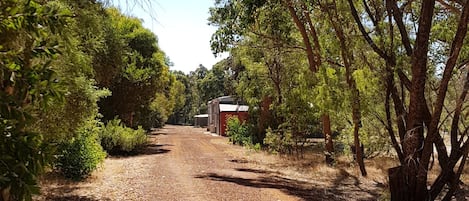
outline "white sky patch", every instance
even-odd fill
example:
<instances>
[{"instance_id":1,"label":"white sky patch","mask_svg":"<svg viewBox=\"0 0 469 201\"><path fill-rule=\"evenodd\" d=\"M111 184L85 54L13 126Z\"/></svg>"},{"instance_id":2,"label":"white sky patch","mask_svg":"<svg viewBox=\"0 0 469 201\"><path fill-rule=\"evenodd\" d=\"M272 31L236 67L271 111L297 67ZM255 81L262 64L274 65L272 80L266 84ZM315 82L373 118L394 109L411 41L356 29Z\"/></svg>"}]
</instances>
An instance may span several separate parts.
<instances>
[{"instance_id":1,"label":"white sky patch","mask_svg":"<svg viewBox=\"0 0 469 201\"><path fill-rule=\"evenodd\" d=\"M139 6L135 6L129 12L126 8L126 0L113 0L114 4L120 6L122 11L141 19L144 21L143 25L158 36L158 42L160 47L175 65L170 70L180 70L186 73L193 71L201 64L209 69L217 62L227 57L227 53L215 58L210 49L210 41L211 35L215 32L216 28L208 25L209 9L214 4L214 0L152 0L151 8L145 7L145 10L151 10L151 14L145 11ZM152 20L152 15L156 20Z\"/></svg>"}]
</instances>

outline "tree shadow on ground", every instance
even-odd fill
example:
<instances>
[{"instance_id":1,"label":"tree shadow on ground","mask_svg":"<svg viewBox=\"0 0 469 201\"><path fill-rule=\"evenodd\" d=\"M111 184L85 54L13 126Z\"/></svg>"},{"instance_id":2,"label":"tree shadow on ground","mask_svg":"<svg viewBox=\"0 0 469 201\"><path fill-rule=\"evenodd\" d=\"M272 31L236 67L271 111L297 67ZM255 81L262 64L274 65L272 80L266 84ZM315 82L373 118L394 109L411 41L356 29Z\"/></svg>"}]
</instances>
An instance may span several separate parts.
<instances>
[{"instance_id":1,"label":"tree shadow on ground","mask_svg":"<svg viewBox=\"0 0 469 201\"><path fill-rule=\"evenodd\" d=\"M166 135L168 135L168 132L166 131L156 130L158 131L153 131L147 134L150 136Z\"/></svg>"},{"instance_id":2,"label":"tree shadow on ground","mask_svg":"<svg viewBox=\"0 0 469 201\"><path fill-rule=\"evenodd\" d=\"M112 151L108 153L113 157L118 158L124 158L140 156L151 155L165 154L171 151L170 149L166 149L166 147L172 146L174 145L168 144L148 144L143 147L131 152L116 151Z\"/></svg>"},{"instance_id":3,"label":"tree shadow on ground","mask_svg":"<svg viewBox=\"0 0 469 201\"><path fill-rule=\"evenodd\" d=\"M232 159L230 160L229 161L229 162L236 163L249 163L249 161L244 159Z\"/></svg>"},{"instance_id":4,"label":"tree shadow on ground","mask_svg":"<svg viewBox=\"0 0 469 201\"><path fill-rule=\"evenodd\" d=\"M51 201L111 201L111 199L102 198L98 198L100 199L85 196L81 196L74 195L70 196L48 196L47 195L46 200Z\"/></svg>"},{"instance_id":5,"label":"tree shadow on ground","mask_svg":"<svg viewBox=\"0 0 469 201\"><path fill-rule=\"evenodd\" d=\"M170 144L147 144L149 145L145 146L146 147L139 150L138 150L136 154L141 155L148 155L163 154L167 153L171 151L170 149L162 148L165 147L174 146Z\"/></svg>"},{"instance_id":6,"label":"tree shadow on ground","mask_svg":"<svg viewBox=\"0 0 469 201\"><path fill-rule=\"evenodd\" d=\"M353 199L354 200L360 200L364 201L371 200L377 200L380 194L357 187L354 182L350 183L345 181L350 179L350 177L343 176L343 178L335 178L333 187L322 186L319 184L295 179L287 178L277 173L264 170L245 168L238 168L237 171L255 173L258 177L250 178L236 177L236 176L213 173L208 173L197 176L194 178L205 179L214 181L236 183L234 184L257 188L264 188L277 189L285 193L302 199L303 200L309 200L313 201L318 200L327 200L340 201ZM359 198L353 195L362 195ZM352 178L352 180L358 180L358 178Z\"/></svg>"},{"instance_id":7,"label":"tree shadow on ground","mask_svg":"<svg viewBox=\"0 0 469 201\"><path fill-rule=\"evenodd\" d=\"M76 183L75 181L65 180L62 178L60 183L64 182L63 185L59 185L55 187L51 188L48 188L46 192L42 192L41 198L43 198L44 199L39 199L37 200L58 201L109 201L112 199L100 197L102 198L91 197L84 195L74 195L75 191L80 189L80 187L69 185L72 183ZM56 173L50 173L47 177L51 177L55 180L59 180L58 178L58 174Z\"/></svg>"}]
</instances>

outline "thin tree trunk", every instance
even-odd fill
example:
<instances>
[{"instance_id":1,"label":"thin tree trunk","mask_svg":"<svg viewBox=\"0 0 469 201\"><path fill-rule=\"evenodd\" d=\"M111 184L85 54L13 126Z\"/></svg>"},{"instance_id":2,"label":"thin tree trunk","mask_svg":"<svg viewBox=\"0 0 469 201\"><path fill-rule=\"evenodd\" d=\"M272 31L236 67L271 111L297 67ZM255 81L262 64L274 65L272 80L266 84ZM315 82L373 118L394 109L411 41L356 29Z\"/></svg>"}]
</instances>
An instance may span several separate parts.
<instances>
[{"instance_id":1,"label":"thin tree trunk","mask_svg":"<svg viewBox=\"0 0 469 201\"><path fill-rule=\"evenodd\" d=\"M326 113L322 115L323 133L324 133L325 141L326 154L325 155L326 159L325 159L327 164L329 165L333 165L334 161L334 149L331 128L330 118L329 114Z\"/></svg>"},{"instance_id":2,"label":"thin tree trunk","mask_svg":"<svg viewBox=\"0 0 469 201\"><path fill-rule=\"evenodd\" d=\"M354 144L356 152L356 159L360 169L362 176L367 176L367 173L364 162L364 155L362 147L363 146L360 142L359 135L359 130L361 126L361 122L360 103L360 99L359 92L355 85L355 81L353 81L352 86L350 86L353 95L352 96L352 117L354 125L354 130L353 134L354 138Z\"/></svg>"},{"instance_id":3,"label":"thin tree trunk","mask_svg":"<svg viewBox=\"0 0 469 201\"><path fill-rule=\"evenodd\" d=\"M294 6L292 0L285 0L284 4L287 8L293 20L301 35L306 49L306 53L308 60L310 70L313 74L317 72L322 63L321 59L320 50L321 49L319 41L316 30L311 20L306 4L303 1L301 5L301 11L298 13L306 13L301 17L305 18L306 22L302 21L299 16L297 11ZM334 151L330 117L328 113L324 113L322 117L323 130L325 138L326 150L326 163L330 165L334 163L333 153ZM314 50L309 37L307 27L309 28L309 32L314 44L315 48Z\"/></svg>"},{"instance_id":4,"label":"thin tree trunk","mask_svg":"<svg viewBox=\"0 0 469 201\"><path fill-rule=\"evenodd\" d=\"M312 46L311 42L309 38L305 24L301 21L294 7L292 0L286 0L285 3L290 14L302 37L304 45L305 45L307 57L309 65L310 70L314 73L318 71L319 65L315 60L314 52Z\"/></svg>"},{"instance_id":5,"label":"thin tree trunk","mask_svg":"<svg viewBox=\"0 0 469 201\"><path fill-rule=\"evenodd\" d=\"M352 68L352 54L348 51L347 44L347 40L343 28L338 25L342 22L337 13L337 6L335 0L333 0L330 5L325 5L324 10L328 13L329 19L335 31L335 33L339 41L340 45L341 56L346 70L346 80L350 90L352 94L351 96L352 118L354 126L353 137L354 135L354 144L356 152L356 159L360 169L362 176L366 176L367 172L365 167L363 154L362 149L362 145L359 138L359 130L361 126L360 98L359 91L356 86L356 83L352 76L353 69ZM331 6L333 9L332 11Z\"/></svg>"}]
</instances>

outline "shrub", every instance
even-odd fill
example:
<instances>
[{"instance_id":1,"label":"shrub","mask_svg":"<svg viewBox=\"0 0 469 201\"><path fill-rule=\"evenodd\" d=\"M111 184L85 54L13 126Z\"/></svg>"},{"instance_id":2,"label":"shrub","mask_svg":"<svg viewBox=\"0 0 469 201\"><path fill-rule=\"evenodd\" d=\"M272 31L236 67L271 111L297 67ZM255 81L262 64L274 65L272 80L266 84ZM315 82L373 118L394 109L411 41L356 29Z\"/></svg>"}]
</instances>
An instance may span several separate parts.
<instances>
[{"instance_id":1,"label":"shrub","mask_svg":"<svg viewBox=\"0 0 469 201\"><path fill-rule=\"evenodd\" d=\"M78 129L77 137L74 138L66 142L61 145L60 154L56 166L66 177L76 180L80 180L90 175L98 166L104 159L106 155L101 146L99 142L98 135L99 131L101 128L97 125L95 120L90 120L86 125Z\"/></svg>"},{"instance_id":2,"label":"shrub","mask_svg":"<svg viewBox=\"0 0 469 201\"><path fill-rule=\"evenodd\" d=\"M122 122L118 119L114 119L109 121L100 134L101 144L104 149L110 154L115 153L123 153L121 152L129 153L143 146L147 143L147 138L145 130L140 127L136 130L124 126Z\"/></svg>"},{"instance_id":3,"label":"shrub","mask_svg":"<svg viewBox=\"0 0 469 201\"><path fill-rule=\"evenodd\" d=\"M271 152L276 153L284 154L285 153L290 153L292 150L293 143L292 136L291 132L287 129L281 129L283 128L276 129L274 130L269 127L266 131L266 136L264 139L264 143L268 148Z\"/></svg>"},{"instance_id":4,"label":"shrub","mask_svg":"<svg viewBox=\"0 0 469 201\"><path fill-rule=\"evenodd\" d=\"M37 133L25 132L22 124L3 119L1 114L0 117L0 146L0 159L1 163L0 168L0 200L2 200L2 196L12 200L30 200L32 195L33 194L39 194L39 187L37 182L37 178L51 162L53 153L52 147L43 142L43 135Z\"/></svg>"},{"instance_id":5,"label":"shrub","mask_svg":"<svg viewBox=\"0 0 469 201\"><path fill-rule=\"evenodd\" d=\"M226 133L229 138L230 141L234 144L244 145L248 145L252 144L252 140L250 134L249 136L248 127L246 124L240 122L240 120L236 117L231 117L227 120L227 124Z\"/></svg>"}]
</instances>

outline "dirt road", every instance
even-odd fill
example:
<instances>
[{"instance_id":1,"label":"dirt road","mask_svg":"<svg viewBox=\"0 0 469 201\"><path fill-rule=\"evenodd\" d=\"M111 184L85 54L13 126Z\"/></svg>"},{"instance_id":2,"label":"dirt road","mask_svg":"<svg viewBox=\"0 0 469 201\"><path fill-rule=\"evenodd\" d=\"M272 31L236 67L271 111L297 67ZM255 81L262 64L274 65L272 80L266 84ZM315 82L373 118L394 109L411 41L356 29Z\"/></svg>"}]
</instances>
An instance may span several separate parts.
<instances>
[{"instance_id":1,"label":"dirt road","mask_svg":"<svg viewBox=\"0 0 469 201\"><path fill-rule=\"evenodd\" d=\"M226 138L207 134L204 129L196 129L191 127L175 126L168 126L155 132L150 137L151 143L141 154L133 156L108 158L101 169L90 178L83 182L72 182L49 178L42 190L43 194L38 200L165 200L197 201L220 200L269 200L299 200L294 196L288 195L280 189L276 188L276 178L267 181L265 177L268 172L255 169L242 157L246 150L241 147L229 145Z\"/></svg>"},{"instance_id":2,"label":"dirt road","mask_svg":"<svg viewBox=\"0 0 469 201\"><path fill-rule=\"evenodd\" d=\"M122 157L111 157L106 159L102 167L89 178L80 182L72 182L54 174L47 175L42 181L42 195L34 198L34 200L72 201L122 200L163 201L279 201L305 200L310 201L328 201L385 200L390 198L386 190L386 172L388 168L396 166L396 161L385 158L366 161L368 177L361 177L358 168L351 162L346 159L338 160L334 167L330 167L324 164L322 152L314 151L303 158L296 159L260 152L251 151L242 147L229 144L227 138L206 134L205 129L179 126L167 126L150 134L150 144L137 155ZM461 193L462 200L467 200L468 190Z\"/></svg>"}]
</instances>

